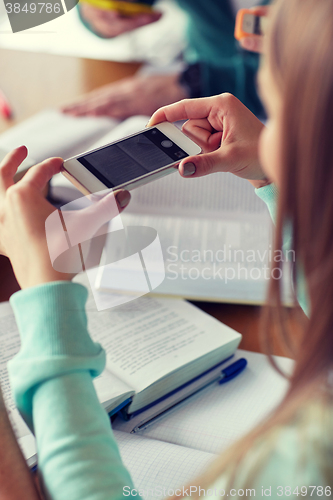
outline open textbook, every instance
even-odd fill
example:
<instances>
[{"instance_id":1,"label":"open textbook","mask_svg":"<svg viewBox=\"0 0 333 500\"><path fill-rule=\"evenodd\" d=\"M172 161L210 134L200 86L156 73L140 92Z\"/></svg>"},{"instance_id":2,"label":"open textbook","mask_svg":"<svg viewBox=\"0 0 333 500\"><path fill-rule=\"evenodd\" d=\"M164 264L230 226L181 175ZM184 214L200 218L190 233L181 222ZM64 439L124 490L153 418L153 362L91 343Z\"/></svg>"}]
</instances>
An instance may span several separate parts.
<instances>
[{"instance_id":1,"label":"open textbook","mask_svg":"<svg viewBox=\"0 0 333 500\"><path fill-rule=\"evenodd\" d=\"M169 176L133 190L131 204L121 216L124 226L147 226L156 229L162 248L166 274L163 283L154 290L155 294L170 295L192 299L257 304L264 303L268 280L272 271L270 266L278 256L274 255L272 247L272 224L266 205L255 195L253 187L246 181L230 174L220 173L197 179L185 179L175 173ZM149 117L133 117L121 123L107 118L77 118L63 115L55 110L47 110L0 135L0 148L10 149L23 143L27 145L31 157L38 162L48 156L61 156L68 158L86 150L103 145L143 129ZM60 174L52 180L51 191L53 197L69 201L82 195ZM101 266L96 281L96 287L101 290L120 291L114 283L109 271ZM119 261L116 267L123 283L132 280L136 270ZM282 277L285 302L291 302L289 271L287 265ZM104 261L108 261L110 247L106 246ZM274 277L280 273L276 268Z\"/></svg>"},{"instance_id":2,"label":"open textbook","mask_svg":"<svg viewBox=\"0 0 333 500\"><path fill-rule=\"evenodd\" d=\"M224 362L234 354L241 339L241 335L185 301L170 299L141 298L108 311L98 312L92 297L87 305L88 323L93 339L103 345L107 354L106 370L94 381L100 401L110 415L120 409L128 415L139 414L142 421L152 418L152 412L158 413L195 392L217 377L224 367ZM0 307L1 376L5 397L10 398L9 384L6 369L7 362L18 351L20 343L19 336L14 317L9 303L2 303ZM18 413L10 402L9 406L14 416ZM21 430L21 421L17 426ZM25 424L22 431L26 433Z\"/></svg>"},{"instance_id":3,"label":"open textbook","mask_svg":"<svg viewBox=\"0 0 333 500\"><path fill-rule=\"evenodd\" d=\"M238 350L234 358L246 357L248 364L246 370L233 380L224 385L212 384L198 392L165 414L162 419L137 434L131 434L135 421L140 415L126 422L119 413L114 423L113 427L123 460L130 472L136 487L145 490L144 498L164 498L166 494L156 492L152 493L152 488L175 488L186 483L203 471L214 457L247 432L269 414L281 401L288 387L288 382L273 369L264 355ZM101 341L108 353L108 363L116 351L111 351L114 324L124 333L130 328L134 319L140 317L142 327L155 323L155 331L159 331L154 310L159 314L167 310L167 304L174 304L175 300L144 298L106 313L97 312L90 297L87 306L89 327L95 341ZM12 423L22 450L30 466L34 465L37 461L35 440L18 413L12 400L6 367L8 360L12 358L18 350L20 344L15 320L9 303L0 303L0 366L1 386ZM128 385L108 375L96 378L95 385L101 402L117 397ZM283 371L290 375L294 363L287 358L275 357ZM224 336L223 327L220 323L220 336ZM134 361L132 353L129 365ZM149 306L142 308L143 301ZM152 362L151 369L155 369L156 365ZM151 372L151 381L156 377ZM206 314L199 312L206 319ZM177 300L181 305L185 302ZM162 314L160 320L165 321Z\"/></svg>"}]
</instances>

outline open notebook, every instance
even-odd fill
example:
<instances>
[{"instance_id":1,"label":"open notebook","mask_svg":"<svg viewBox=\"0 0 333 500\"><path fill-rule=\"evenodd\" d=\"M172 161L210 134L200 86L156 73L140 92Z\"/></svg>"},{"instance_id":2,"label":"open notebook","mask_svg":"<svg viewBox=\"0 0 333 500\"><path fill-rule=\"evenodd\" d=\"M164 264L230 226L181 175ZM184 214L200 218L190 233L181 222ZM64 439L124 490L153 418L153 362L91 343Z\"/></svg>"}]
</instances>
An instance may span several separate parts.
<instances>
[{"instance_id":1,"label":"open notebook","mask_svg":"<svg viewBox=\"0 0 333 500\"><path fill-rule=\"evenodd\" d=\"M255 194L251 185L246 181L231 175L220 173L197 179L184 179L174 174L132 191L131 203L121 217L125 226L148 226L156 229L161 243L165 263L166 279L153 293L203 300L259 304L264 302L268 280L270 263L274 257L271 244L272 224L266 206ZM55 110L47 110L0 135L0 148L8 150L24 143L28 146L30 156L38 162L49 156L60 156L67 158L91 148L106 144L144 128L149 117L133 117L121 123L107 118L76 118L63 115ZM52 180L51 189L52 196L68 202L82 195L60 174ZM114 292L119 290L114 284L109 272L101 267L96 277L96 287L100 290ZM117 266L123 283L131 279L135 270L118 262ZM288 266L282 275L286 303L291 302ZM108 245L103 260L108 261Z\"/></svg>"}]
</instances>

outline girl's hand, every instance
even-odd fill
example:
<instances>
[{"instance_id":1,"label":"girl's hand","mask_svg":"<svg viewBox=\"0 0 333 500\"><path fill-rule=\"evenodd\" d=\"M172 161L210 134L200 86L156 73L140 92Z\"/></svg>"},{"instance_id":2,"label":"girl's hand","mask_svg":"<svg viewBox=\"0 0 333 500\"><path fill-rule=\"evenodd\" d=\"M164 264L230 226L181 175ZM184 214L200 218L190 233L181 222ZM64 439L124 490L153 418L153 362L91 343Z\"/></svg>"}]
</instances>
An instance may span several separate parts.
<instances>
[{"instance_id":1,"label":"girl's hand","mask_svg":"<svg viewBox=\"0 0 333 500\"><path fill-rule=\"evenodd\" d=\"M57 271L52 267L46 238L45 221L56 209L45 199L42 193L45 186L52 176L60 172L63 162L62 158L55 158L49 159L31 168L18 183L14 184L13 179L15 172L27 155L27 148L23 146L16 149L7 155L0 165L0 253L7 256L11 261L14 272L22 289L51 281L70 280L73 275ZM117 205L116 205L113 192L91 206L77 212L76 223L82 221L85 228L83 236L86 241L94 235L100 227L119 213L129 203L130 197L128 191L118 191L117 196ZM54 244L57 245L57 240L63 241L64 235L61 225L57 226L58 234L52 234Z\"/></svg>"},{"instance_id":2,"label":"girl's hand","mask_svg":"<svg viewBox=\"0 0 333 500\"><path fill-rule=\"evenodd\" d=\"M203 149L203 154L188 157L181 162L179 168L180 174L185 177L198 177L217 172L230 172L237 176L247 179L256 187L262 187L269 182L261 168L258 156L258 145L259 137L264 126L240 101L231 94L226 93L216 96L199 99L184 100L169 106L165 106L154 113L148 124L149 127L164 121L174 122L180 120L188 120L183 126L183 132Z\"/></svg>"}]
</instances>

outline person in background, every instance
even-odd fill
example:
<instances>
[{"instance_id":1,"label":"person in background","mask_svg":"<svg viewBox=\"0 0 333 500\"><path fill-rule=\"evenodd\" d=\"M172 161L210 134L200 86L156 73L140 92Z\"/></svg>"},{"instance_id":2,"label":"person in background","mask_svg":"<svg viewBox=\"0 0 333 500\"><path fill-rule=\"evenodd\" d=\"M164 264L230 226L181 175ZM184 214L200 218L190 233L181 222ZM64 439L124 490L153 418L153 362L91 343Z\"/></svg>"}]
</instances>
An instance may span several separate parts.
<instances>
[{"instance_id":1,"label":"person in background","mask_svg":"<svg viewBox=\"0 0 333 500\"><path fill-rule=\"evenodd\" d=\"M237 97L254 113L259 116L263 116L263 108L256 89L256 76L258 68L258 55L242 50L234 38L235 15L240 8L251 7L259 3L267 4L269 0L181 0L177 0L179 6L185 10L188 15L188 27L187 31L188 47L184 56L187 65L183 72L170 74L142 75L130 77L102 87L94 91L75 102L64 107L62 111L76 116L93 115L101 116L105 115L121 119L134 115L150 115L158 108L185 98L197 98L227 92L233 93ZM97 35L108 38L158 20L161 14L139 14L133 17L123 17L113 11L104 10L83 2L79 6L80 15L85 25ZM156 0L145 0L145 3L153 5Z\"/></svg>"},{"instance_id":2,"label":"person in background","mask_svg":"<svg viewBox=\"0 0 333 500\"><path fill-rule=\"evenodd\" d=\"M260 89L268 115L267 128L237 99L229 94L180 102L157 111L149 123L189 119L183 130L203 147L204 154L182 160L180 174L189 161L196 167L193 176L199 177L215 172L229 172L249 180L254 186L259 197L266 202L276 223L275 250L282 250L284 229L288 227L290 249L295 251L297 262L293 278L296 293L303 288L308 320L300 324L303 334L295 349L295 365L288 392L278 408L259 425L216 460L194 484L211 492L224 490L227 496L242 497L248 488L255 489L255 497L286 498L331 498L333 483L333 384L332 380L333 358L333 262L332 258L333 236L333 148L331 134L333 126L333 17L332 0L277 0L271 14L271 24L267 36L267 52L259 75ZM45 219L54 209L44 198L41 191L46 182L61 169L61 159L53 159L33 168L14 186L11 179L27 152L20 147L4 160L0 169L0 250L10 258L22 290L10 298L22 340L21 352L10 362L9 368L15 400L26 421L36 434L39 457L39 469L47 497L53 500L120 500L126 487L132 488L131 476L122 463L108 418L98 401L92 379L103 370L105 359L103 349L90 338L84 309L88 291L53 269L48 258L45 234ZM280 280L271 277L262 331L268 336L277 320L287 342L294 337L282 320ZM109 204L107 196L98 203Z\"/></svg>"},{"instance_id":3,"label":"person in background","mask_svg":"<svg viewBox=\"0 0 333 500\"><path fill-rule=\"evenodd\" d=\"M254 35L245 37L240 40L240 45L245 49L254 52L258 53L262 53L264 48L264 37L259 35ZM257 6L250 9L255 15L260 16L269 16L269 6L264 7L266 6L260 7Z\"/></svg>"}]
</instances>

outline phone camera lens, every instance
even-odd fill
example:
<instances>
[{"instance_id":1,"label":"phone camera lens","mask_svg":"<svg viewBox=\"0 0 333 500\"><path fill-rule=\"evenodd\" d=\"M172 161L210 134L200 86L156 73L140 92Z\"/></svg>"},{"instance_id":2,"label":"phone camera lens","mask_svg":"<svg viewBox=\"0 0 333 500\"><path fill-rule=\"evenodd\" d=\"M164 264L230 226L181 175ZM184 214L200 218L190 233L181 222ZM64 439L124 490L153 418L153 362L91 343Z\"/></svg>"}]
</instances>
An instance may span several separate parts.
<instances>
[{"instance_id":1,"label":"phone camera lens","mask_svg":"<svg viewBox=\"0 0 333 500\"><path fill-rule=\"evenodd\" d=\"M161 143L161 145L165 148L169 148L173 146L173 143L171 141L167 140L163 140Z\"/></svg>"}]
</instances>

